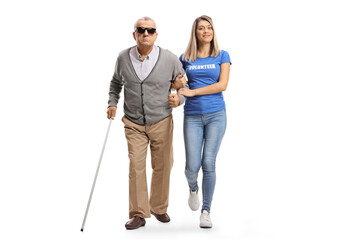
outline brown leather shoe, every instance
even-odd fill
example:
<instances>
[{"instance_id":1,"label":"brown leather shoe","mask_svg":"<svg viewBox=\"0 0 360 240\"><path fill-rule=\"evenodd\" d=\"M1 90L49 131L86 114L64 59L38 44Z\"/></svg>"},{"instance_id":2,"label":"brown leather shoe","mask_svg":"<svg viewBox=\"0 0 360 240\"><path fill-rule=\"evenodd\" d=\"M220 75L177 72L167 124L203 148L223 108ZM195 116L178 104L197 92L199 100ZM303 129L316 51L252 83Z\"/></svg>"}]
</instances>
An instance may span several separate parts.
<instances>
[{"instance_id":1,"label":"brown leather shoe","mask_svg":"<svg viewBox=\"0 0 360 240\"><path fill-rule=\"evenodd\" d=\"M145 219L138 216L135 216L129 220L125 225L126 229L130 230L139 228L140 227L145 226L146 223Z\"/></svg>"},{"instance_id":2,"label":"brown leather shoe","mask_svg":"<svg viewBox=\"0 0 360 240\"><path fill-rule=\"evenodd\" d=\"M155 216L158 221L165 223L170 222L170 218L167 213L163 214L157 214L151 211L151 214Z\"/></svg>"}]
</instances>

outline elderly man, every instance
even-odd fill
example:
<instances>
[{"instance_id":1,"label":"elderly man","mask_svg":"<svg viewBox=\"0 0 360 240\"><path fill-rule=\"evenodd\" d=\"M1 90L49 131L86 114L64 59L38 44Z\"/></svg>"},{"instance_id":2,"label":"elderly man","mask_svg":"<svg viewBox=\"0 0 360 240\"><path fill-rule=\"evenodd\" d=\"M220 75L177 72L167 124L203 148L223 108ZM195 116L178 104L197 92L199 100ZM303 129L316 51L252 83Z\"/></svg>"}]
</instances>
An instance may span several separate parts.
<instances>
[{"instance_id":1,"label":"elderly man","mask_svg":"<svg viewBox=\"0 0 360 240\"><path fill-rule=\"evenodd\" d=\"M154 45L158 35L155 22L150 17L142 17L135 23L133 35L137 45L122 51L118 56L114 74L110 86L107 116L113 120L116 115L117 105L122 88L124 88L124 114L123 120L128 147L128 154L130 162L129 171L129 220L125 225L126 229L136 229L146 224L145 219L153 215L161 222L170 222L167 211L169 196L169 189L170 173L173 163L173 148L172 144L173 134L173 128L172 109L184 103L186 97L176 94L171 94L170 89L175 88L187 87L185 77L181 78L185 73L177 56L167 50ZM150 142L152 173L150 200L148 196L146 174L146 163L147 149Z\"/></svg>"}]
</instances>

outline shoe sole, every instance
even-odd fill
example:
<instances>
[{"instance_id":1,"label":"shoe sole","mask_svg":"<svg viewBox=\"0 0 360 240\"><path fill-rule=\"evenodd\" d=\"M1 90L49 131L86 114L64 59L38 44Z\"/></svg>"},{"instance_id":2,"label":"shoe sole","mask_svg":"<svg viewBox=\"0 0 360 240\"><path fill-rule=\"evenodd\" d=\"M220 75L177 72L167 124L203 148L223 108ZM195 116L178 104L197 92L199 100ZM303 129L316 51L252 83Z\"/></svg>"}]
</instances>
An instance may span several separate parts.
<instances>
[{"instance_id":1,"label":"shoe sole","mask_svg":"<svg viewBox=\"0 0 360 240\"><path fill-rule=\"evenodd\" d=\"M212 226L201 226L200 224L200 228L212 228Z\"/></svg>"},{"instance_id":2,"label":"shoe sole","mask_svg":"<svg viewBox=\"0 0 360 240\"><path fill-rule=\"evenodd\" d=\"M126 227L127 230L134 230L145 226L145 224L144 224L140 226L135 228L130 228Z\"/></svg>"},{"instance_id":3,"label":"shoe sole","mask_svg":"<svg viewBox=\"0 0 360 240\"><path fill-rule=\"evenodd\" d=\"M167 223L171 221L171 219L170 219L166 221L162 221L157 218L155 213L151 211L150 210L151 215L153 215L158 221L163 223Z\"/></svg>"},{"instance_id":4,"label":"shoe sole","mask_svg":"<svg viewBox=\"0 0 360 240\"><path fill-rule=\"evenodd\" d=\"M124 227L128 230L133 230L137 229L141 227L144 227L146 223L145 221L145 223L138 227L126 227L126 226Z\"/></svg>"},{"instance_id":5,"label":"shoe sole","mask_svg":"<svg viewBox=\"0 0 360 240\"><path fill-rule=\"evenodd\" d=\"M199 207L195 208L192 208L189 206L192 211L196 211L200 208Z\"/></svg>"}]
</instances>

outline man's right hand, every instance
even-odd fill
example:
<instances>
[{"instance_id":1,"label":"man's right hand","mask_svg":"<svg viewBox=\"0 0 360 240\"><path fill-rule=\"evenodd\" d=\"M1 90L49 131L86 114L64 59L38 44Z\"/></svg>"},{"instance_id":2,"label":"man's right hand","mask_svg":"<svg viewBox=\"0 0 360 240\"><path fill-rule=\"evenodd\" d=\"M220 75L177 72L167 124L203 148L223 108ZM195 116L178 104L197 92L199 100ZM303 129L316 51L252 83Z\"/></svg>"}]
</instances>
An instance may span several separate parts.
<instances>
[{"instance_id":1,"label":"man's right hand","mask_svg":"<svg viewBox=\"0 0 360 240\"><path fill-rule=\"evenodd\" d=\"M112 106L108 108L107 113L107 118L110 119L110 117L113 121L116 115L117 107L113 106Z\"/></svg>"}]
</instances>

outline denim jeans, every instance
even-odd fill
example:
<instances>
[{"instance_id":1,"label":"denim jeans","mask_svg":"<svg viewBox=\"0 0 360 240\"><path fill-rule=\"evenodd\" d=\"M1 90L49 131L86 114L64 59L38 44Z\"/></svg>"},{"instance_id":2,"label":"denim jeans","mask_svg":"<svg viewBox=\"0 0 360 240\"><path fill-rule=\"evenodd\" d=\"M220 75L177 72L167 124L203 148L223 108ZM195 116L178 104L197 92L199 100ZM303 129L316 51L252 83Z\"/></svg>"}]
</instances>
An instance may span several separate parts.
<instances>
[{"instance_id":1,"label":"denim jeans","mask_svg":"<svg viewBox=\"0 0 360 240\"><path fill-rule=\"evenodd\" d=\"M197 180L200 167L202 167L203 174L202 185L203 201L202 210L210 211L211 204L215 187L216 177L215 166L216 158L226 127L226 110L224 109L216 112L203 114L184 114L184 136L186 156L186 166L185 173L190 190L194 191L198 190L198 184Z\"/></svg>"}]
</instances>

